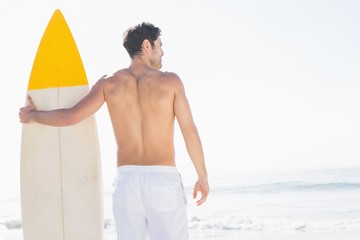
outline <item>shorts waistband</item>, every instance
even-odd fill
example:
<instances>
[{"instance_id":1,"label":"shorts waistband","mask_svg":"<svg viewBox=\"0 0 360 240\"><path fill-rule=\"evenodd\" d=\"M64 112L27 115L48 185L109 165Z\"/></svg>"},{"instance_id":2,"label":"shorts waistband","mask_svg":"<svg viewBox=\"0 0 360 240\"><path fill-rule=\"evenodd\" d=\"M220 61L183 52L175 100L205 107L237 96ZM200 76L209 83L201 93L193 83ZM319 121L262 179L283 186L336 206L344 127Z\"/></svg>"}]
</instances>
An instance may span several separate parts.
<instances>
[{"instance_id":1,"label":"shorts waistband","mask_svg":"<svg viewBox=\"0 0 360 240\"><path fill-rule=\"evenodd\" d=\"M178 171L176 167L174 166L153 166L135 165L124 165L126 166L121 166L117 168L117 173L132 172L142 172L147 173L145 172L154 173L178 173Z\"/></svg>"}]
</instances>

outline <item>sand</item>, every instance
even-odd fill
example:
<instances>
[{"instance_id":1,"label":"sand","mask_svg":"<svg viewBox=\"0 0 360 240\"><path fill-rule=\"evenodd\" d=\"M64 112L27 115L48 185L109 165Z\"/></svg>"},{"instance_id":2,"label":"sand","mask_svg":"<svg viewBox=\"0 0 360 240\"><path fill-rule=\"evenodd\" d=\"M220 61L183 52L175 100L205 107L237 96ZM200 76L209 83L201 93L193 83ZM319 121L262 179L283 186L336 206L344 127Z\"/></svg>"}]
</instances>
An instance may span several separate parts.
<instances>
[{"instance_id":1,"label":"sand","mask_svg":"<svg viewBox=\"0 0 360 240\"><path fill-rule=\"evenodd\" d=\"M252 232L252 233L236 231L232 230L215 232L211 231L189 231L189 236L190 240L360 240L360 229L356 230L349 230L326 232L303 232L281 233L260 233ZM114 231L105 233L105 240L116 240L116 235Z\"/></svg>"},{"instance_id":2,"label":"sand","mask_svg":"<svg viewBox=\"0 0 360 240\"><path fill-rule=\"evenodd\" d=\"M262 233L238 231L233 230L225 231L217 231L219 232L211 231L189 231L189 236L190 240L360 240L360 228L355 230L347 230L327 232L310 232L276 233ZM21 230L12 230L8 231L4 235L0 234L0 240L23 240ZM115 230L106 230L104 240L117 240Z\"/></svg>"}]
</instances>

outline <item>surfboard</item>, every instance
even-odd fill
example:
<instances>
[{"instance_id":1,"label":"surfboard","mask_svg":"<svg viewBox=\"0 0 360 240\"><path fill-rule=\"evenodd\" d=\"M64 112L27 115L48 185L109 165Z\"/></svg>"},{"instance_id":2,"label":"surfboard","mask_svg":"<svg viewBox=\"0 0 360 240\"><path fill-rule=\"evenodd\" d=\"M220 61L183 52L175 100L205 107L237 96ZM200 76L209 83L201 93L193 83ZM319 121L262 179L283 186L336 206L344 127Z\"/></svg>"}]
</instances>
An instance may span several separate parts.
<instances>
[{"instance_id":1,"label":"surfboard","mask_svg":"<svg viewBox=\"0 0 360 240\"><path fill-rule=\"evenodd\" d=\"M21 201L23 232L24 240L103 240L103 195L100 156L98 138L95 117L92 116L75 125L66 127L54 127L37 124L23 124L22 129L21 144L20 177ZM71 107L88 93L89 89L87 78L79 52L71 32L60 10L55 10L45 30L37 51L28 83L27 94L31 96L35 104L39 110L47 110Z\"/></svg>"}]
</instances>

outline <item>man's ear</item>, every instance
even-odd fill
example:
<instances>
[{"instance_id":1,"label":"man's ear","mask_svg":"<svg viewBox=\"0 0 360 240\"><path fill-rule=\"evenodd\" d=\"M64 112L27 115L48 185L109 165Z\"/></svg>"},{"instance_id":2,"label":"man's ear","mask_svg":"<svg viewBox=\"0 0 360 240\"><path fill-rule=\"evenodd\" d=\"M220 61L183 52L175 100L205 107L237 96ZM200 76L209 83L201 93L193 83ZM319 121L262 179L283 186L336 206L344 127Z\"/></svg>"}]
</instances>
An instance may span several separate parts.
<instances>
[{"instance_id":1,"label":"man's ear","mask_svg":"<svg viewBox=\"0 0 360 240\"><path fill-rule=\"evenodd\" d=\"M149 40L147 39L145 39L142 44L143 51L149 51L150 48L151 50L151 44Z\"/></svg>"}]
</instances>

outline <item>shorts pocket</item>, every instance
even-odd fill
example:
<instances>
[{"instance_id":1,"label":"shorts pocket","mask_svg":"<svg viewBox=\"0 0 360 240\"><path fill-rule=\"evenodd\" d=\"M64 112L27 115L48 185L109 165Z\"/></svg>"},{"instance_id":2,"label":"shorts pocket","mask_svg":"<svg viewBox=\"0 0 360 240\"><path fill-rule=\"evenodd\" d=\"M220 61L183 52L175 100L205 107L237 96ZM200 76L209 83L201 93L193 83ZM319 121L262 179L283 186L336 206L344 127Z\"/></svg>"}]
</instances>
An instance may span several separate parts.
<instances>
[{"instance_id":1,"label":"shorts pocket","mask_svg":"<svg viewBox=\"0 0 360 240\"><path fill-rule=\"evenodd\" d=\"M178 205L177 197L176 184L170 183L153 183L151 186L151 195L152 205L153 207L156 211L167 212L175 211L177 209Z\"/></svg>"}]
</instances>

